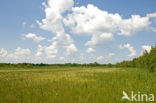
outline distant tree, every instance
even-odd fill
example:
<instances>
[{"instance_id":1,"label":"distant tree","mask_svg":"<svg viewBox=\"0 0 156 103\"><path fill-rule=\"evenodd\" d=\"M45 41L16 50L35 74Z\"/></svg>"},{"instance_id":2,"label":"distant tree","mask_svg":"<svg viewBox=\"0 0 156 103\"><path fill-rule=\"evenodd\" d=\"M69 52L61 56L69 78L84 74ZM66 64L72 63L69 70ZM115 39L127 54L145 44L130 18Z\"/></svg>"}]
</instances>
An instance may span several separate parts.
<instances>
[{"instance_id":1,"label":"distant tree","mask_svg":"<svg viewBox=\"0 0 156 103\"><path fill-rule=\"evenodd\" d=\"M156 68L156 46L152 47L150 52L149 53L145 50L141 56L137 58L135 58L131 61L124 61L116 64L116 66L121 67L131 67L146 68L150 70L148 71L154 72Z\"/></svg>"}]
</instances>

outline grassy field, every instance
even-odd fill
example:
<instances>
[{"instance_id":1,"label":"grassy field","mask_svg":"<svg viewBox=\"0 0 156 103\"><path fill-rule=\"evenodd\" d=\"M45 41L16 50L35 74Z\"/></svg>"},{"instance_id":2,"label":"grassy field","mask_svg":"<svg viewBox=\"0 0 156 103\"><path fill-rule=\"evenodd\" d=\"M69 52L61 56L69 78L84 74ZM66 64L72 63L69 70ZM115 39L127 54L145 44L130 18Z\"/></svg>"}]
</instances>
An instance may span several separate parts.
<instances>
[{"instance_id":1,"label":"grassy field","mask_svg":"<svg viewBox=\"0 0 156 103\"><path fill-rule=\"evenodd\" d=\"M91 67L71 67L65 68L61 67L52 69L48 68L34 69L0 69L0 103L121 103L121 98L123 96L122 92L125 91L129 94L132 90L137 93L139 91L143 93L151 93L156 94L156 73L152 73L145 69L127 68L113 68ZM129 103L129 101L122 101L124 103Z\"/></svg>"}]
</instances>

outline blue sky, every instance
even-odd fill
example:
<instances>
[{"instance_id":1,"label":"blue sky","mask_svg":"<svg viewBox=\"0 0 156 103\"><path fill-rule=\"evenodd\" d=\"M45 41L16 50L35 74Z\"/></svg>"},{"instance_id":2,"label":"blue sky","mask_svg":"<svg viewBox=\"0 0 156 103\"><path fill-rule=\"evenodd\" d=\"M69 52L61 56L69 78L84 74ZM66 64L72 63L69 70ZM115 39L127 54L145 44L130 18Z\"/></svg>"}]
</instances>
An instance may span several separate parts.
<instances>
[{"instance_id":1,"label":"blue sky","mask_svg":"<svg viewBox=\"0 0 156 103\"><path fill-rule=\"evenodd\" d=\"M112 0L66 0L15 0L1 0L0 3L0 62L6 62L17 63L21 62L38 63L64 63L68 62L87 63L94 62L96 61L100 63L114 63L119 62L123 60L129 60L135 57L140 56L143 50L150 51L151 47L156 44L156 6L155 8L156 2L155 0L146 1L148 0L120 0L116 1Z\"/></svg>"}]
</instances>

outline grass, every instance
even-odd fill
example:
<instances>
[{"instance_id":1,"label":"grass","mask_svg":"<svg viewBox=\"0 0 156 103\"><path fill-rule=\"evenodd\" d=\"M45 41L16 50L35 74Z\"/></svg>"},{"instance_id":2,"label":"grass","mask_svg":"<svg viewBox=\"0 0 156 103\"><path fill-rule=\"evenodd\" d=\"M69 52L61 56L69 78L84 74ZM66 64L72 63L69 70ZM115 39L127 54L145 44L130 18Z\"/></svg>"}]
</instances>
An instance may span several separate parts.
<instances>
[{"instance_id":1,"label":"grass","mask_svg":"<svg viewBox=\"0 0 156 103\"><path fill-rule=\"evenodd\" d=\"M34 71L16 71L17 69L13 72L4 71L0 70L0 103L121 103L122 91L129 93L133 91L137 93L139 91L143 93L151 93L156 94L156 73L152 73L145 69L129 68L125 68L119 69L121 68L113 69L115 68L87 67L70 67L66 68L57 69L59 68L49 69L51 68L43 69L37 69ZM123 101L123 103L130 103L127 101Z\"/></svg>"}]
</instances>

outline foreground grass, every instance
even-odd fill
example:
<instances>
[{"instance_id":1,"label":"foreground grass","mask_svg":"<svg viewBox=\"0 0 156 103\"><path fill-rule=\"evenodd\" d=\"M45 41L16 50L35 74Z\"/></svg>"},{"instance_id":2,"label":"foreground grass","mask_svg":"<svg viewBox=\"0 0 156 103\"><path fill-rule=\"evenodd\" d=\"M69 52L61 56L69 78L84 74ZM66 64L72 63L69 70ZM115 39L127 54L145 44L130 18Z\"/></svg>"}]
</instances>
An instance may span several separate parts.
<instances>
[{"instance_id":1,"label":"foreground grass","mask_svg":"<svg viewBox=\"0 0 156 103\"><path fill-rule=\"evenodd\" d=\"M5 71L1 72L1 69L0 72L0 103L121 103L122 91L127 91L125 92L129 93L133 91L137 93L139 91L143 93L151 93L156 94L156 73L151 73L148 71L144 69L127 68L123 69L105 68L103 69L98 67L96 68L81 68L79 67L75 68L71 68L69 67L65 69L64 68L58 69L45 69L43 70L41 69L33 71L13 71L15 72ZM129 102L127 101L123 101L127 103Z\"/></svg>"}]
</instances>

